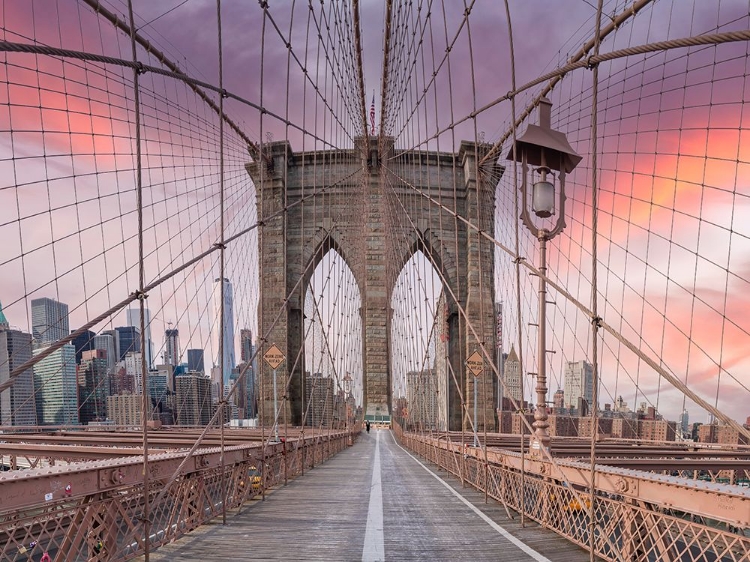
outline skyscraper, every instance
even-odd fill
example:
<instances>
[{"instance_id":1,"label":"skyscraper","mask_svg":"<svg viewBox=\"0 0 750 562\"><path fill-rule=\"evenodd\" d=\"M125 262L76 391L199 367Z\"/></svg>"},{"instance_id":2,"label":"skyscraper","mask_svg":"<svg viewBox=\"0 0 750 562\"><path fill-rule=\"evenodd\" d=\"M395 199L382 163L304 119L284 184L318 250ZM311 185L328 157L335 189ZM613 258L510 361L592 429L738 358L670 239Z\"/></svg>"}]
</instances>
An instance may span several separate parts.
<instances>
[{"instance_id":1,"label":"skyscraper","mask_svg":"<svg viewBox=\"0 0 750 562\"><path fill-rule=\"evenodd\" d=\"M90 330L86 330L71 341L74 346L76 353L76 364L80 365L82 358L83 351L88 351L94 349L94 338L96 334Z\"/></svg>"},{"instance_id":2,"label":"skyscraper","mask_svg":"<svg viewBox=\"0 0 750 562\"><path fill-rule=\"evenodd\" d=\"M69 314L68 305L50 298L45 297L31 300L32 314L32 335L37 345L42 345L47 343L54 342L70 334L69 324Z\"/></svg>"},{"instance_id":3,"label":"skyscraper","mask_svg":"<svg viewBox=\"0 0 750 562\"><path fill-rule=\"evenodd\" d=\"M254 347L252 341L252 331L248 329L241 329L240 333L241 355L241 362L250 362L254 353Z\"/></svg>"},{"instance_id":4,"label":"skyscraper","mask_svg":"<svg viewBox=\"0 0 750 562\"><path fill-rule=\"evenodd\" d=\"M118 359L116 352L114 338L111 334L107 333L108 334L101 334L94 337L93 345L93 349L104 351L106 353L105 357L107 361L107 372L110 376L114 374L115 365Z\"/></svg>"},{"instance_id":5,"label":"skyscraper","mask_svg":"<svg viewBox=\"0 0 750 562\"><path fill-rule=\"evenodd\" d=\"M36 400L37 418L39 424L54 425L70 425L79 423L77 382L75 358L75 347L71 344L66 344L34 365L34 383ZM34 355L40 353L44 347L33 350Z\"/></svg>"},{"instance_id":6,"label":"skyscraper","mask_svg":"<svg viewBox=\"0 0 750 562\"><path fill-rule=\"evenodd\" d=\"M211 334L215 334L214 338L214 350L217 355L216 364L220 366L222 378L221 383L222 387L228 384L232 370L235 366L234 329L233 304L233 292L232 285L226 277L223 281L224 291L224 330L222 335L223 343L223 357L219 357L219 334L221 327L219 318L221 309L221 293L220 278L215 279L216 286L213 293L214 323L214 328Z\"/></svg>"},{"instance_id":7,"label":"skyscraper","mask_svg":"<svg viewBox=\"0 0 750 562\"><path fill-rule=\"evenodd\" d=\"M690 434L689 427L689 412L685 408L679 418L680 421L679 424L683 436L686 436Z\"/></svg>"},{"instance_id":8,"label":"skyscraper","mask_svg":"<svg viewBox=\"0 0 750 562\"><path fill-rule=\"evenodd\" d=\"M142 367L142 355L138 352L131 352L126 355L124 360L125 364L126 377L132 382L132 386L135 394L143 394L143 383L142 376L143 372Z\"/></svg>"},{"instance_id":9,"label":"skyscraper","mask_svg":"<svg viewBox=\"0 0 750 562\"><path fill-rule=\"evenodd\" d=\"M205 372L204 363L204 349L187 349L188 367L188 371L199 372Z\"/></svg>"},{"instance_id":10,"label":"skyscraper","mask_svg":"<svg viewBox=\"0 0 750 562\"><path fill-rule=\"evenodd\" d=\"M553 400L555 413L560 413L564 408L564 402L565 404L564 396L564 391L561 389L557 389L553 396Z\"/></svg>"},{"instance_id":11,"label":"skyscraper","mask_svg":"<svg viewBox=\"0 0 750 562\"><path fill-rule=\"evenodd\" d=\"M179 333L178 329L167 329L165 332L165 346L164 363L169 365L176 366L179 364L180 357L179 342Z\"/></svg>"},{"instance_id":12,"label":"skyscraper","mask_svg":"<svg viewBox=\"0 0 750 562\"><path fill-rule=\"evenodd\" d=\"M208 377L193 375L181 375L176 378L176 399L177 425L191 425L206 426L210 420L212 404L211 397L211 381Z\"/></svg>"},{"instance_id":13,"label":"skyscraper","mask_svg":"<svg viewBox=\"0 0 750 562\"><path fill-rule=\"evenodd\" d=\"M151 317L149 309L144 309L145 338L146 342L145 350L146 356L147 366L150 370L154 367L153 356L154 351L151 336ZM127 322L128 327L135 327L140 332L140 307L132 309L130 308L126 310Z\"/></svg>"},{"instance_id":14,"label":"skyscraper","mask_svg":"<svg viewBox=\"0 0 750 562\"><path fill-rule=\"evenodd\" d=\"M78 374L79 410L79 416L81 424L87 424L93 421L104 421L106 417L106 402L109 384L107 373L107 365L106 352L102 350L91 350L83 352Z\"/></svg>"},{"instance_id":15,"label":"skyscraper","mask_svg":"<svg viewBox=\"0 0 750 562\"><path fill-rule=\"evenodd\" d=\"M123 360L128 352L141 352L141 342L140 331L135 327L129 326L127 327L119 327L115 328L118 340L117 343L117 348L119 356L117 360Z\"/></svg>"},{"instance_id":16,"label":"skyscraper","mask_svg":"<svg viewBox=\"0 0 750 562\"><path fill-rule=\"evenodd\" d=\"M34 394L33 369L29 368L15 378L14 385L0 393L0 425L36 425L36 408ZM18 330L11 329L0 304L0 383L9 380L10 373L32 357L32 335Z\"/></svg>"},{"instance_id":17,"label":"skyscraper","mask_svg":"<svg viewBox=\"0 0 750 562\"><path fill-rule=\"evenodd\" d=\"M523 383L521 373L520 361L513 344L504 363L503 373L506 389L504 395L515 400L519 407L523 407Z\"/></svg>"},{"instance_id":18,"label":"skyscraper","mask_svg":"<svg viewBox=\"0 0 750 562\"><path fill-rule=\"evenodd\" d=\"M592 365L583 360L575 362L568 361L565 368L564 397L565 407L569 409L578 409L579 403L579 398L583 398L586 402L589 408L593 407L593 370Z\"/></svg>"}]
</instances>

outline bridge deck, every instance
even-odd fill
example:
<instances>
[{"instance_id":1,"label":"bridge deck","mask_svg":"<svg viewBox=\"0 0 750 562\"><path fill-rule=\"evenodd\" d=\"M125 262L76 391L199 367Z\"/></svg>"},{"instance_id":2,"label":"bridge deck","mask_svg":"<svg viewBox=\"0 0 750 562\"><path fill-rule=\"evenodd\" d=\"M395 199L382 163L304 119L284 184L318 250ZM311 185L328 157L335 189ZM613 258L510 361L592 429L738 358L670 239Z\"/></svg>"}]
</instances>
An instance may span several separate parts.
<instances>
[{"instance_id":1,"label":"bridge deck","mask_svg":"<svg viewBox=\"0 0 750 562\"><path fill-rule=\"evenodd\" d=\"M431 467L426 467L398 446L390 432L373 430L371 434L363 434L354 446L284 487L271 492L264 501L256 500L239 513L228 514L226 527L219 520L197 530L176 542L159 549L150 556L153 561L179 560L183 562L217 560L468 560L539 561L568 562L589 560L586 552L553 533L540 528L533 521L522 528L518 517L510 521L501 505L493 501L484 505L484 496L472 489L463 489L453 476L435 478Z\"/></svg>"}]
</instances>

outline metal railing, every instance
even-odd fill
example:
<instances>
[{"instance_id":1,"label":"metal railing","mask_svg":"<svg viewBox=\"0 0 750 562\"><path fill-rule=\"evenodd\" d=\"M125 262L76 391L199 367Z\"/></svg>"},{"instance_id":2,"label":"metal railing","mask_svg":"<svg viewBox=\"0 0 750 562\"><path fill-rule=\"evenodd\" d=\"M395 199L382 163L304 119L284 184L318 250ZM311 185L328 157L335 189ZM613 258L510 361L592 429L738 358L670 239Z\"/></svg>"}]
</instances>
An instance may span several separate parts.
<instances>
[{"instance_id":1,"label":"metal railing","mask_svg":"<svg viewBox=\"0 0 750 562\"><path fill-rule=\"evenodd\" d=\"M117 561L135 558L144 552L143 524L144 492L141 473L142 456L80 463L73 465L10 472L0 475L2 502L0 506L0 560L14 562L47 560L72 561ZM284 483L332 457L350 444L350 434L344 431L267 445L264 452L261 444L225 447L223 479L220 448L199 449L157 503L153 503L187 452L174 452L151 455L149 459L149 487L150 551L170 542L222 514L222 479L226 483L227 509L238 508L268 488Z\"/></svg>"},{"instance_id":2,"label":"metal railing","mask_svg":"<svg viewBox=\"0 0 750 562\"><path fill-rule=\"evenodd\" d=\"M707 561L738 562L750 560L750 495L745 488L670 477L632 470L597 466L594 538L595 554L606 561ZM588 464L559 460L557 469L544 462L526 460L524 476L519 469L520 454L488 450L487 465L480 449L461 449L460 444L420 435L401 432L397 426L394 432L402 445L491 497L586 549L590 540L589 501L590 490L586 483ZM578 493L573 492L566 479Z\"/></svg>"}]
</instances>

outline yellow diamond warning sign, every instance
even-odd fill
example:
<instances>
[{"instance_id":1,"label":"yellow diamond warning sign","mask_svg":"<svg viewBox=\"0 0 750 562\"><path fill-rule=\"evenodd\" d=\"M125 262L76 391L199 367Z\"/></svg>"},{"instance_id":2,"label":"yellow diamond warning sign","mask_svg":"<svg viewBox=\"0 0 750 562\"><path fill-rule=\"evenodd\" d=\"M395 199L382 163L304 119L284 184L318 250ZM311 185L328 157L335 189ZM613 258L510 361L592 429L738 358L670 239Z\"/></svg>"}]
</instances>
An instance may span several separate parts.
<instances>
[{"instance_id":1,"label":"yellow diamond warning sign","mask_svg":"<svg viewBox=\"0 0 750 562\"><path fill-rule=\"evenodd\" d=\"M474 351L469 357L466 362L466 365L468 369L475 377L480 375L483 370L483 360L481 356L478 351Z\"/></svg>"},{"instance_id":2,"label":"yellow diamond warning sign","mask_svg":"<svg viewBox=\"0 0 750 562\"><path fill-rule=\"evenodd\" d=\"M274 343L266 352L264 355L264 359L269 366L273 369L275 369L285 360L285 356L279 348Z\"/></svg>"}]
</instances>

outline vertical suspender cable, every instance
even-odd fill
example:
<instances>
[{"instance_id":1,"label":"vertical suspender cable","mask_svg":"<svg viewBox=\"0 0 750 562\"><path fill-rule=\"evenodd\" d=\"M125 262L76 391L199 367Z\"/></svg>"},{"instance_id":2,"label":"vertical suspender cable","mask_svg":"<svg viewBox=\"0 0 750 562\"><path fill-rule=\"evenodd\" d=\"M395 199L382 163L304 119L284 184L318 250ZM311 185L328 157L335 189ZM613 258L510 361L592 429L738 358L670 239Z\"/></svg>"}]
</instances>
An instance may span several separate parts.
<instances>
[{"instance_id":1,"label":"vertical suspender cable","mask_svg":"<svg viewBox=\"0 0 750 562\"><path fill-rule=\"evenodd\" d=\"M219 415L221 450L220 458L221 472L222 516L222 523L226 525L226 502L227 496L225 468L225 421L224 421L226 401L224 390L225 365L224 359L225 347L228 343L233 346L235 342L225 342L226 319L225 312L225 222L224 160L224 138L223 134L224 114L223 72L222 43L221 0L217 0L218 53L219 103L219 149L220 231L220 305L219 340L220 386Z\"/></svg>"},{"instance_id":2,"label":"vertical suspender cable","mask_svg":"<svg viewBox=\"0 0 750 562\"><path fill-rule=\"evenodd\" d=\"M265 501L265 490L268 479L266 472L266 457L265 424L265 405L266 399L264 379L262 372L266 367L261 360L260 365L261 374L260 378L261 386L260 416L262 451L262 463L261 467L262 483L261 488L262 500ZM267 2L259 2L263 12L261 35L260 91L259 95L260 105L263 106L264 82L265 31L267 16ZM260 179L260 207L258 212L259 222L264 221L263 211L264 189L265 178L267 170L266 161L262 157L259 163ZM264 112L260 111L259 119L260 139L259 143L261 156L264 150L263 139ZM263 299L260 297L258 309L259 324L263 324ZM263 274L263 263L262 254L259 247L259 278L262 284ZM264 333L260 342L261 349L265 348L266 339L269 334ZM264 223L259 232L259 246L261 243L261 235L265 226Z\"/></svg>"},{"instance_id":3,"label":"vertical suspender cable","mask_svg":"<svg viewBox=\"0 0 750 562\"><path fill-rule=\"evenodd\" d=\"M149 478L148 455L148 422L150 406L150 399L147 383L147 370L145 348L146 344L145 331L145 296L144 292L145 280L145 273L143 243L143 207L142 184L142 166L140 134L139 69L137 65L133 71L134 102L136 146L136 188L138 235L139 269L139 286L140 332L141 366L142 406L143 466L142 470L143 482L143 538L144 558L145 562L149 561L150 532L149 517ZM137 63L137 55L132 0L128 0L128 6L132 55L133 61Z\"/></svg>"},{"instance_id":4,"label":"vertical suspender cable","mask_svg":"<svg viewBox=\"0 0 750 562\"><path fill-rule=\"evenodd\" d=\"M515 218L520 216L517 161L516 155L517 147L515 95L510 97L512 117L511 125L513 160L513 181L515 209ZM515 261L516 285L517 327L519 368L521 375L521 381L523 380L523 360L521 296L520 285L520 262L518 257ZM521 463L520 506L522 527L525 526L525 501L524 497L525 479L524 423L521 423L520 441ZM511 73L511 88L515 93L516 87L515 61L512 24L508 0L504 0L507 19ZM519 219L515 220L515 255L519 257ZM521 391L520 415L525 417L525 411L523 405L523 382L521 382Z\"/></svg>"},{"instance_id":5,"label":"vertical suspender cable","mask_svg":"<svg viewBox=\"0 0 750 562\"><path fill-rule=\"evenodd\" d=\"M595 505L596 493L595 484L596 456L596 442L598 438L598 386L599 382L598 371L598 335L599 321L598 316L597 235L598 207L597 186L597 149L598 77L598 63L593 68L591 123L591 175L592 197L592 225L591 229L592 243L592 283L591 287L592 327L592 387L591 422L590 473L589 538L590 562L595 562ZM594 45L594 56L599 55L601 19L603 4L603 0L599 0L596 17Z\"/></svg>"}]
</instances>

